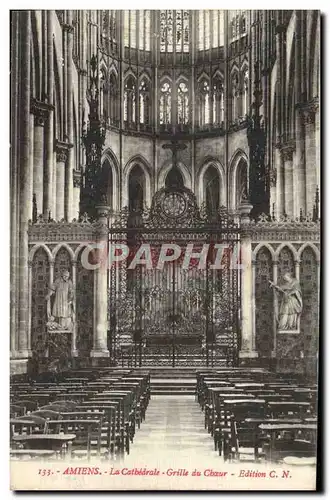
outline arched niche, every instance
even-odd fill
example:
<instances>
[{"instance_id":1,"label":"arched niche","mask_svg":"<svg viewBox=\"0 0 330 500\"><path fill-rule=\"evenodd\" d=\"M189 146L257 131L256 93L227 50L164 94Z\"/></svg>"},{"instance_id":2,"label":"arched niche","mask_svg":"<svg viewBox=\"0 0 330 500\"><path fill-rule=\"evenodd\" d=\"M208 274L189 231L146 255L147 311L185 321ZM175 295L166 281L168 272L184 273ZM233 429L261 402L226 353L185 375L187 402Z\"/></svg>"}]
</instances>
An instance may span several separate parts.
<instances>
[{"instance_id":1,"label":"arched niche","mask_svg":"<svg viewBox=\"0 0 330 500\"><path fill-rule=\"evenodd\" d=\"M270 250L266 247L262 245L256 255L255 264L255 317L256 339L256 349L260 358L269 358L274 348L274 331L273 318L274 314L273 293L269 283L273 278L273 260Z\"/></svg>"},{"instance_id":2,"label":"arched niche","mask_svg":"<svg viewBox=\"0 0 330 500\"><path fill-rule=\"evenodd\" d=\"M140 164L134 165L129 174L128 183L128 207L130 212L139 211L143 210L144 205L145 201L145 176Z\"/></svg>"},{"instance_id":3,"label":"arched niche","mask_svg":"<svg viewBox=\"0 0 330 500\"><path fill-rule=\"evenodd\" d=\"M235 208L239 208L243 201L248 199L248 166L246 160L243 158L241 158L237 166L236 173L235 206Z\"/></svg>"},{"instance_id":4,"label":"arched niche","mask_svg":"<svg viewBox=\"0 0 330 500\"><path fill-rule=\"evenodd\" d=\"M94 308L94 271L86 268L82 262L82 255L84 251L82 247L77 257L76 272L76 319L77 333L76 346L79 353L79 357L89 357L93 346L93 330Z\"/></svg>"},{"instance_id":5,"label":"arched niche","mask_svg":"<svg viewBox=\"0 0 330 500\"><path fill-rule=\"evenodd\" d=\"M47 317L47 304L46 297L49 291L50 277L50 260L48 255L44 248L40 247L35 252L32 259L31 280L32 284L31 289L31 347L33 351L36 347L38 340L45 340Z\"/></svg>"},{"instance_id":6,"label":"arched niche","mask_svg":"<svg viewBox=\"0 0 330 500\"><path fill-rule=\"evenodd\" d=\"M62 272L66 270L70 272L70 277L72 280L72 261L71 256L69 252L66 248L62 246L57 252L55 256L54 263L54 280L60 277Z\"/></svg>"},{"instance_id":7,"label":"arched niche","mask_svg":"<svg viewBox=\"0 0 330 500\"><path fill-rule=\"evenodd\" d=\"M204 184L203 188L204 192L204 197L206 208L209 213L213 213L219 210L220 204L220 178L219 173L215 166L211 164L206 170L204 176Z\"/></svg>"},{"instance_id":8,"label":"arched niche","mask_svg":"<svg viewBox=\"0 0 330 500\"><path fill-rule=\"evenodd\" d=\"M242 202L244 198L248 198L249 186L248 178L249 180L249 173L247 157L243 151L239 150L234 154L233 158L230 163L229 170L229 206L231 210L237 210Z\"/></svg>"},{"instance_id":9,"label":"arched niche","mask_svg":"<svg viewBox=\"0 0 330 500\"><path fill-rule=\"evenodd\" d=\"M101 175L101 180L100 184L103 196L106 201L108 206L112 209L114 206L114 182L112 168L109 158L105 158L102 164Z\"/></svg>"},{"instance_id":10,"label":"arched niche","mask_svg":"<svg viewBox=\"0 0 330 500\"><path fill-rule=\"evenodd\" d=\"M184 180L182 174L178 168L171 168L167 174L167 175L165 179L165 187L168 188L175 187L180 188L184 187Z\"/></svg>"},{"instance_id":11,"label":"arched niche","mask_svg":"<svg viewBox=\"0 0 330 500\"><path fill-rule=\"evenodd\" d=\"M316 357L318 352L319 336L319 266L318 259L315 252L311 246L306 246L301 253L300 260L300 283L302 294L303 305L300 322L300 326L303 339L304 353L307 363L311 361L316 365ZM314 366L315 371L317 366Z\"/></svg>"}]
</instances>

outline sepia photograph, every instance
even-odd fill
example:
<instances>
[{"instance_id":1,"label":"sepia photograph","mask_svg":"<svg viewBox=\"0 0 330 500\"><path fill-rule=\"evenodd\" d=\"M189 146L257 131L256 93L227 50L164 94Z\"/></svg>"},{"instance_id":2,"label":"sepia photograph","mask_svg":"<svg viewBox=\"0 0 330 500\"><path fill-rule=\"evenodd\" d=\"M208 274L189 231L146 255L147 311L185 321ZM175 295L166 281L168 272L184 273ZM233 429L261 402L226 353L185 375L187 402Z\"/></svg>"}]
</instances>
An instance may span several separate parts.
<instances>
[{"instance_id":1,"label":"sepia photograph","mask_svg":"<svg viewBox=\"0 0 330 500\"><path fill-rule=\"evenodd\" d=\"M320 474L319 425L320 372L319 368L321 231L321 93L320 89L321 15L320 10L13 10L9 11L10 59L10 279L10 490L201 491L318 491Z\"/></svg>"}]
</instances>

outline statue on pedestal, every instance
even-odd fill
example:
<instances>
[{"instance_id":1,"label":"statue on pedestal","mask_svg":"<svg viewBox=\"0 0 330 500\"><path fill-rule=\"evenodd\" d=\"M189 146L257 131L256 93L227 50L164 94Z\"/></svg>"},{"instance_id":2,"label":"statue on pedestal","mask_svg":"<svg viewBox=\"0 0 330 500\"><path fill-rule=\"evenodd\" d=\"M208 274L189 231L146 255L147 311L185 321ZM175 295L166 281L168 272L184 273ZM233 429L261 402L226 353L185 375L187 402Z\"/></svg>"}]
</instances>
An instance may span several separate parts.
<instances>
[{"instance_id":1,"label":"statue on pedestal","mask_svg":"<svg viewBox=\"0 0 330 500\"><path fill-rule=\"evenodd\" d=\"M46 297L47 302L47 313L48 321L47 325L50 330L64 330L71 331L73 326L74 319L73 296L73 285L70 279L69 271L64 270L59 278L51 285L50 290ZM55 295L52 309L51 310L50 298L54 293Z\"/></svg>"},{"instance_id":2,"label":"statue on pedestal","mask_svg":"<svg viewBox=\"0 0 330 500\"><path fill-rule=\"evenodd\" d=\"M302 311L303 304L302 299L302 295L299 283L296 278L292 277L290 273L285 273L283 277L283 283L280 287L270 281L270 286L276 290L282 296L278 317L278 331L296 331L299 327L299 318Z\"/></svg>"}]
</instances>

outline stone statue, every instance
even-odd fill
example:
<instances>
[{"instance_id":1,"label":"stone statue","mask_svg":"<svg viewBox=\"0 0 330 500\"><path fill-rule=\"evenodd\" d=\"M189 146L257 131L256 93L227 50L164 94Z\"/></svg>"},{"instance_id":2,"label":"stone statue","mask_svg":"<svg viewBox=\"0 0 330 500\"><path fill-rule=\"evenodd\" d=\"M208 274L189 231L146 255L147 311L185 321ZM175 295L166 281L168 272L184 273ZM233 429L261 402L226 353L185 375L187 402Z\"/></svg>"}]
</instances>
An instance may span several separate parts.
<instances>
[{"instance_id":1,"label":"stone statue","mask_svg":"<svg viewBox=\"0 0 330 500\"><path fill-rule=\"evenodd\" d=\"M270 281L270 286L276 290L282 296L278 318L278 330L286 330L290 331L298 329L299 325L298 321L303 308L302 295L299 283L296 278L292 277L290 273L285 273L283 277L283 283L281 287L276 285Z\"/></svg>"},{"instance_id":2,"label":"stone statue","mask_svg":"<svg viewBox=\"0 0 330 500\"><path fill-rule=\"evenodd\" d=\"M72 328L72 324L74 320L73 297L73 285L70 279L69 271L64 270L59 278L51 285L50 290L46 297L48 303L47 307L48 325L51 329L56 329L69 330ZM52 311L51 312L50 298L54 293L55 295Z\"/></svg>"}]
</instances>

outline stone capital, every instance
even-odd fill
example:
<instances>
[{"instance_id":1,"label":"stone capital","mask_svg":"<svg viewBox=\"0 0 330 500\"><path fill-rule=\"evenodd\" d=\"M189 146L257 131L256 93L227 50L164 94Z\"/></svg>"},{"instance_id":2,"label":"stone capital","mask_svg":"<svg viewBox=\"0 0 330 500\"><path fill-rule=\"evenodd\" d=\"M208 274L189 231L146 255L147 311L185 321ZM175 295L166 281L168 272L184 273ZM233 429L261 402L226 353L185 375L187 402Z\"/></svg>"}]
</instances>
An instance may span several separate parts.
<instances>
[{"instance_id":1,"label":"stone capital","mask_svg":"<svg viewBox=\"0 0 330 500\"><path fill-rule=\"evenodd\" d=\"M55 145L56 157L56 161L59 163L64 163L67 161L69 149L70 149L74 146L73 145L66 142L59 141L57 140Z\"/></svg>"},{"instance_id":2,"label":"stone capital","mask_svg":"<svg viewBox=\"0 0 330 500\"><path fill-rule=\"evenodd\" d=\"M271 168L269 172L269 177L270 187L276 187L277 179L277 170L275 168Z\"/></svg>"},{"instance_id":3,"label":"stone capital","mask_svg":"<svg viewBox=\"0 0 330 500\"><path fill-rule=\"evenodd\" d=\"M30 111L34 116L34 122L36 126L44 126L49 116L50 111L54 109L54 106L51 105L46 102L42 101L38 101L37 99L31 99L30 110Z\"/></svg>"},{"instance_id":4,"label":"stone capital","mask_svg":"<svg viewBox=\"0 0 330 500\"><path fill-rule=\"evenodd\" d=\"M315 117L317 112L319 108L319 102L317 98L307 102L298 104L297 106L300 112L302 120L305 125L314 124L315 122Z\"/></svg>"},{"instance_id":5,"label":"stone capital","mask_svg":"<svg viewBox=\"0 0 330 500\"><path fill-rule=\"evenodd\" d=\"M284 162L293 160L293 154L295 151L295 144L292 142L281 143L280 149L281 155Z\"/></svg>"},{"instance_id":6,"label":"stone capital","mask_svg":"<svg viewBox=\"0 0 330 500\"><path fill-rule=\"evenodd\" d=\"M97 213L99 219L104 218L108 218L110 213L110 207L106 205L99 205L95 207L97 208L96 209Z\"/></svg>"},{"instance_id":7,"label":"stone capital","mask_svg":"<svg viewBox=\"0 0 330 500\"><path fill-rule=\"evenodd\" d=\"M253 350L244 349L239 351L239 357L240 359L253 358L257 358L258 356L258 352L254 350Z\"/></svg>"},{"instance_id":8,"label":"stone capital","mask_svg":"<svg viewBox=\"0 0 330 500\"><path fill-rule=\"evenodd\" d=\"M99 348L101 349L93 349L90 353L90 357L99 358L103 358L110 357L110 354L108 349L104 348L105 349Z\"/></svg>"},{"instance_id":9,"label":"stone capital","mask_svg":"<svg viewBox=\"0 0 330 500\"><path fill-rule=\"evenodd\" d=\"M81 185L82 171L78 169L74 169L73 172L73 185L75 188L79 188Z\"/></svg>"},{"instance_id":10,"label":"stone capital","mask_svg":"<svg viewBox=\"0 0 330 500\"><path fill-rule=\"evenodd\" d=\"M63 31L65 31L69 33L73 33L74 31L74 26L70 24L64 23L62 23L62 27Z\"/></svg>"}]
</instances>

